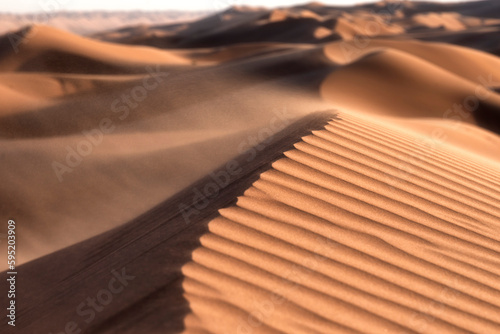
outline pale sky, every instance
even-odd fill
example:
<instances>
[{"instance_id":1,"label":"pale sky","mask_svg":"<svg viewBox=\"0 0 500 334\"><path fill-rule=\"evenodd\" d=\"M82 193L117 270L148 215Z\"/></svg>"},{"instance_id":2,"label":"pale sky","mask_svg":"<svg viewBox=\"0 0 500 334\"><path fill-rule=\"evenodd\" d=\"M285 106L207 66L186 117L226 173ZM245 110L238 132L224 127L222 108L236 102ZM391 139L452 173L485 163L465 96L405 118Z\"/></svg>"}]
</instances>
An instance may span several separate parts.
<instances>
[{"instance_id":1,"label":"pale sky","mask_svg":"<svg viewBox=\"0 0 500 334\"><path fill-rule=\"evenodd\" d=\"M5 0L1 0L0 12L15 12L19 13L28 12L36 12L60 10L70 11L77 10L160 10L176 9L177 10L202 10L217 11L222 10L232 5L243 5L272 7L287 6L306 3L312 1L268 0L65 0L17 0L13 1ZM320 2L333 5L349 5L357 3L377 2L368 0L363 1L357 0L325 0ZM460 2L456 0L441 0L437 2Z\"/></svg>"}]
</instances>

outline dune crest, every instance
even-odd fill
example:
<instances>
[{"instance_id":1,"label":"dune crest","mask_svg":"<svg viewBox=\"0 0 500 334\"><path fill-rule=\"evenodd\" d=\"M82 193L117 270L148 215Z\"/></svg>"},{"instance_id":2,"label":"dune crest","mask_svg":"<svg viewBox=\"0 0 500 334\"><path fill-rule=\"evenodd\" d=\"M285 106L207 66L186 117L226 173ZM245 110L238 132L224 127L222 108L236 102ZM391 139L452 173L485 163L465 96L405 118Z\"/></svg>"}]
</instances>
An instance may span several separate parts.
<instances>
[{"instance_id":1,"label":"dune crest","mask_svg":"<svg viewBox=\"0 0 500 334\"><path fill-rule=\"evenodd\" d=\"M391 332L436 333L496 332L500 329L497 315L500 310L498 256L500 252L498 196L500 192L498 166L471 161L468 156L441 146L430 150L410 133L350 114L339 113L325 125L316 124L306 135L298 134L311 128L304 121L297 122L294 132L301 137L279 137L246 166L245 178L230 184L221 196L210 197L206 212L195 210L195 202L180 212L173 207L189 202L193 190L213 181L209 177L124 226L25 265L25 271L36 272L40 267L52 268L60 258L72 263L61 272L47 270L38 280L54 282L48 289L25 275L25 284L45 291L28 310L33 319L27 330L55 330L64 324L46 320L49 311L41 307L46 300L79 286L79 280L84 276L89 284L98 286L109 279L105 270L96 275L84 267L94 249L98 251L100 268L125 266L135 288L126 290L118 298L122 302L110 305L91 327L95 333L119 331L181 331L186 333L255 331L264 333L303 332L376 333L387 329ZM71 317L71 305L79 302L73 294L57 304L53 310ZM136 241L122 246L110 241L126 239L137 229L146 232L135 236ZM243 193L233 202L234 191ZM140 275L144 268L150 268L147 275ZM222 167L214 175L229 169ZM111 250L100 250L107 244ZM223 320L213 314L224 314ZM214 212L217 205L225 208Z\"/></svg>"},{"instance_id":2,"label":"dune crest","mask_svg":"<svg viewBox=\"0 0 500 334\"><path fill-rule=\"evenodd\" d=\"M114 30L102 29L91 36L79 36L48 25L32 25L0 37L0 202L3 221L16 221L17 323L0 332L23 334L72 333L294 333L500 333L500 49L498 42L500 7L496 0L473 2L441 3L406 1L382 1L346 7L315 3L279 8L234 6L195 21L134 24ZM7 254L6 226L0 224L0 251ZM3 279L0 288L6 292L13 285Z\"/></svg>"},{"instance_id":3,"label":"dune crest","mask_svg":"<svg viewBox=\"0 0 500 334\"><path fill-rule=\"evenodd\" d=\"M98 41L78 36L46 26L35 25L25 28L17 33L19 40L17 40L18 53L12 48L5 48L9 51L5 52L0 59L0 71L60 72L69 73L91 73L102 74L107 73L116 74L122 71L128 71L132 68L140 68L150 64L177 65L190 63L186 59L148 47L140 47L132 48ZM2 44L8 44L7 37L3 37ZM79 69L74 67L80 65Z\"/></svg>"}]
</instances>

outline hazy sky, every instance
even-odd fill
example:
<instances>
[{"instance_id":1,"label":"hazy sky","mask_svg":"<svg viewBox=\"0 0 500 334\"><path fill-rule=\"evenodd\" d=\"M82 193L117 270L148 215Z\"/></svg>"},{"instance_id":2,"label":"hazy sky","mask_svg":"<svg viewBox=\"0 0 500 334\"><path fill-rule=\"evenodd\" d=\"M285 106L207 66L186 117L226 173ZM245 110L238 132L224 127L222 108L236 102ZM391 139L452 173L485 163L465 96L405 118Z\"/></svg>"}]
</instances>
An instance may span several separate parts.
<instances>
[{"instance_id":1,"label":"hazy sky","mask_svg":"<svg viewBox=\"0 0 500 334\"><path fill-rule=\"evenodd\" d=\"M205 10L216 11L224 9L232 5L239 5L244 4L254 6L264 6L268 7L283 6L306 3L311 1L269 0L20 0L14 1L2 0L0 7L0 12L33 12L61 10L94 10L98 9L115 10L135 10L139 9L146 10L165 10L169 9L190 10ZM325 0L320 2L327 4L346 5L357 3L377 2L368 0L364 1L356 0ZM455 0L442 0L438 2L458 2Z\"/></svg>"}]
</instances>

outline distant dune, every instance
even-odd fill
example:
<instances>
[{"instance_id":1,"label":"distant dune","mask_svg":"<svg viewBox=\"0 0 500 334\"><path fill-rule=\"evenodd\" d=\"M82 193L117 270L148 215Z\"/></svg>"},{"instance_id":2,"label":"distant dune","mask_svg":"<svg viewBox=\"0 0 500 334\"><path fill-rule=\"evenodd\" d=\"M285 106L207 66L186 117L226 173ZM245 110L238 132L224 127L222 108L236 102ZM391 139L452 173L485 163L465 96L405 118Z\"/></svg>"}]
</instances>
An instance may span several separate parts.
<instances>
[{"instance_id":1,"label":"distant dune","mask_svg":"<svg viewBox=\"0 0 500 334\"><path fill-rule=\"evenodd\" d=\"M336 7L315 3L276 9L238 6L193 20L178 13L59 13L50 24L17 24L19 17L8 16L0 25L7 33L0 37L0 202L3 221L16 220L17 304L16 328L2 323L2 333L285 333L500 333L500 62L499 55L500 7L495 0L449 4L388 1L349 7ZM1 252L7 253L6 223L0 229ZM0 289L8 291L6 279Z\"/></svg>"},{"instance_id":2,"label":"distant dune","mask_svg":"<svg viewBox=\"0 0 500 334\"><path fill-rule=\"evenodd\" d=\"M130 25L145 25L145 26L193 20L209 14L209 12L197 11L183 12L185 11L159 11L155 12L139 11L133 11L115 12L111 11L71 12L57 11L49 5L50 11L44 11L39 7L39 12L28 14L0 13L0 35L11 31L15 31L27 25L38 24L49 25L56 28L83 35L86 35L106 30L116 29ZM59 9L64 9L61 4ZM62 1L55 4L57 5L62 3Z\"/></svg>"}]
</instances>

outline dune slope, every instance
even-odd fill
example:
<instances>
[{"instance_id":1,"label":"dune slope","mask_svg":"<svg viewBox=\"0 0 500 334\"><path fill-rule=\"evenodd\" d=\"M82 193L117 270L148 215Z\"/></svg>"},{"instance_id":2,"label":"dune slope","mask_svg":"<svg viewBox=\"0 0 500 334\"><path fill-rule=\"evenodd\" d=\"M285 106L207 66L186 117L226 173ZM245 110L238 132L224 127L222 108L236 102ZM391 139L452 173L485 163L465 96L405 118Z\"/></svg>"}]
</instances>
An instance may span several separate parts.
<instances>
[{"instance_id":1,"label":"dune slope","mask_svg":"<svg viewBox=\"0 0 500 334\"><path fill-rule=\"evenodd\" d=\"M318 3L276 9L236 6L193 22L132 26L82 37L49 26L31 25L0 38L0 221L16 220L17 327L0 324L0 333L52 334L71 333L398 333L500 333L500 62L499 57L500 7L494 0L449 4L407 1L385 1L348 7L329 6ZM0 252L7 254L7 224L0 224ZM1 279L0 290L8 291L7 280Z\"/></svg>"},{"instance_id":2,"label":"dune slope","mask_svg":"<svg viewBox=\"0 0 500 334\"><path fill-rule=\"evenodd\" d=\"M25 264L19 268L19 285L26 287L27 291L18 297L20 308L17 314L24 319L13 331L24 333L37 333L58 332L64 329L68 322L74 322L82 330L89 332L179 332L184 327L183 320L190 308L183 295L181 267L191 259L191 251L199 245L199 237L207 231L207 222L217 215L217 209L234 203L236 196L243 193L258 177L261 172L269 169L270 163L282 156L282 152L291 148L293 143L314 129L320 129L334 115L330 111L307 116L293 123L261 145L259 150L250 149L237 157L223 164L218 168L180 192L124 225ZM86 297L92 298L101 288L106 289L115 271L134 277L129 280L131 288L124 288L105 309L101 309L91 320L87 314ZM214 191L219 195L212 195Z\"/></svg>"},{"instance_id":3,"label":"dune slope","mask_svg":"<svg viewBox=\"0 0 500 334\"><path fill-rule=\"evenodd\" d=\"M252 185L234 206L220 210L220 215L208 224L209 232L200 238L201 246L193 251L193 261L182 267L186 278L183 284L192 312L186 319L187 334L201 330L212 333L236 332L281 333L437 333L493 333L500 330L500 323L497 316L500 310L499 267L500 238L498 234L500 178L493 168L483 165L473 172L463 166L468 159L458 156L451 158L439 149L430 156L420 157L419 145L412 145L410 136L343 114L323 129L303 138ZM218 312L226 315L223 323L212 315Z\"/></svg>"},{"instance_id":4,"label":"dune slope","mask_svg":"<svg viewBox=\"0 0 500 334\"><path fill-rule=\"evenodd\" d=\"M125 226L22 266L23 284L30 287L30 306L24 306L21 314L30 318L29 326L18 329L22 333L40 333L61 328L70 320L93 333L134 332L236 333L252 331L258 333L379 333L385 330L392 333L494 333L500 329L497 315L500 310L499 270L500 238L498 234L500 210L500 177L493 162L474 163L464 154L450 154L447 149L437 148L429 150L408 133L342 112L329 122L300 138L279 136L246 167L241 178L212 199L205 209L198 207L204 200L193 201L193 189L203 189L210 177ZM122 270L130 277L130 288L115 296L113 302L88 325L75 309L88 291L98 291L112 276L109 269ZM304 120L298 129L286 132L299 134L312 128ZM68 265L57 273L49 269L59 266L60 261ZM34 278L43 266L49 270ZM233 203L235 191L243 194ZM80 284L81 278L88 282L85 287ZM52 305L50 309L41 306L47 303Z\"/></svg>"}]
</instances>

